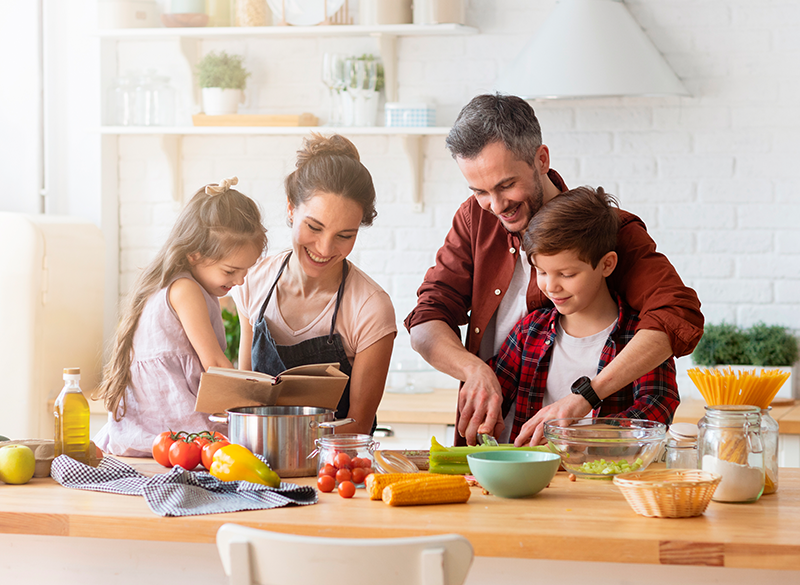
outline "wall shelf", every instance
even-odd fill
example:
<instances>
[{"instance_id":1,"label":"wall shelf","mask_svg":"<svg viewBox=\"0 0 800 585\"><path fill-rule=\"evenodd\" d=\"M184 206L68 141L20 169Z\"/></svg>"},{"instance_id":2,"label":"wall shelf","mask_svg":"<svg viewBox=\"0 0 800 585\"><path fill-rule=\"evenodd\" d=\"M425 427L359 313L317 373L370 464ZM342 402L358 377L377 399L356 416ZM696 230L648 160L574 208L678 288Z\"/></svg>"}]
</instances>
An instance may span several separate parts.
<instances>
[{"instance_id":1,"label":"wall shelf","mask_svg":"<svg viewBox=\"0 0 800 585\"><path fill-rule=\"evenodd\" d=\"M276 135L304 135L314 132L325 134L338 133L344 135L373 135L402 136L406 135L417 136L438 135L443 136L449 133L450 127L354 127L332 126L268 126L184 126L170 127L148 126L104 126L99 129L100 134L115 135Z\"/></svg>"},{"instance_id":2,"label":"wall shelf","mask_svg":"<svg viewBox=\"0 0 800 585\"><path fill-rule=\"evenodd\" d=\"M428 36L471 35L479 33L477 28L456 24L414 25L409 24L368 26L352 25L282 26L250 27L193 27L113 29L99 30L97 34L100 38L153 40L173 38L210 38L219 39L307 37L337 37L382 35L401 36Z\"/></svg>"}]
</instances>

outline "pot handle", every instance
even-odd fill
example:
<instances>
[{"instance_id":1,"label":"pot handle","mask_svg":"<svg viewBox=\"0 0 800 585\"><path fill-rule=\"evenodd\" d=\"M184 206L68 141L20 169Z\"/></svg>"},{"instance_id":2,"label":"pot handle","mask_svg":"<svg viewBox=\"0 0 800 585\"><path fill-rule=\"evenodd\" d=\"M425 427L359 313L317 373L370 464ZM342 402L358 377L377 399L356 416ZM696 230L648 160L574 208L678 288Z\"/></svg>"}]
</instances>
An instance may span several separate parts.
<instances>
[{"instance_id":1,"label":"pot handle","mask_svg":"<svg viewBox=\"0 0 800 585\"><path fill-rule=\"evenodd\" d=\"M311 428L332 428L343 425L348 424L355 422L355 419L351 418L346 418L344 419L336 420L328 422L320 422L312 421L309 423Z\"/></svg>"},{"instance_id":2,"label":"pot handle","mask_svg":"<svg viewBox=\"0 0 800 585\"><path fill-rule=\"evenodd\" d=\"M207 417L209 421L219 423L226 424L228 423L228 419L227 415L217 414L211 414Z\"/></svg>"}]
</instances>

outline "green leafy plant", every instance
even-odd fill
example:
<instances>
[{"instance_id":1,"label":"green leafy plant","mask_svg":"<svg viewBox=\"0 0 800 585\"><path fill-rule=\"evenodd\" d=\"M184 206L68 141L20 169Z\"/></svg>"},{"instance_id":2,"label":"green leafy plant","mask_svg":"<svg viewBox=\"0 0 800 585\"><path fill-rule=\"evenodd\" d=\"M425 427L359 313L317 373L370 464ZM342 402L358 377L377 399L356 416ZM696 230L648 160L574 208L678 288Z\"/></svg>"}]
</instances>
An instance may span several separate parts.
<instances>
[{"instance_id":1,"label":"green leafy plant","mask_svg":"<svg viewBox=\"0 0 800 585\"><path fill-rule=\"evenodd\" d=\"M751 364L758 365L790 365L796 362L798 358L798 342L796 337L791 334L787 328L779 326L768 326L763 323L759 323L750 328L748 334L747 355Z\"/></svg>"},{"instance_id":2,"label":"green leafy plant","mask_svg":"<svg viewBox=\"0 0 800 585\"><path fill-rule=\"evenodd\" d=\"M197 64L196 69L199 84L201 88L208 88L212 87L226 89L245 89L246 81L250 74L243 66L243 57L238 55L229 55L224 51L218 52L212 51L205 55Z\"/></svg>"},{"instance_id":3,"label":"green leafy plant","mask_svg":"<svg viewBox=\"0 0 800 585\"><path fill-rule=\"evenodd\" d=\"M238 360L238 353L240 337L240 321L237 313L233 313L223 307L222 312L222 317L225 330L225 334L227 345L225 352L226 357L233 363Z\"/></svg>"},{"instance_id":4,"label":"green leafy plant","mask_svg":"<svg viewBox=\"0 0 800 585\"><path fill-rule=\"evenodd\" d=\"M792 365L798 358L798 341L787 328L779 326L770 326L760 323L748 329L742 329L730 324L706 324L703 336L692 354L692 361L699 366L738 365L778 366Z\"/></svg>"}]
</instances>

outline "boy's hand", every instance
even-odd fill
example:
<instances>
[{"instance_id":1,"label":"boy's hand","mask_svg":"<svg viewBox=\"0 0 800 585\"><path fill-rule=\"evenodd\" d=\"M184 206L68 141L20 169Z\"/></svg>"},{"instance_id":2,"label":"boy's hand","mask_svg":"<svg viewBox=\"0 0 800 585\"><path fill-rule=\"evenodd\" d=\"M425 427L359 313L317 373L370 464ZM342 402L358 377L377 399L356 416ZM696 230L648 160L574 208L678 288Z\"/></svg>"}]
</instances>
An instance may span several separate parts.
<instances>
[{"instance_id":1,"label":"boy's hand","mask_svg":"<svg viewBox=\"0 0 800 585\"><path fill-rule=\"evenodd\" d=\"M533 446L545 443L543 432L544 422L559 418L582 418L592 410L590 404L582 395L571 394L560 400L541 409L523 425L514 443L517 448L529 444Z\"/></svg>"},{"instance_id":2,"label":"boy's hand","mask_svg":"<svg viewBox=\"0 0 800 585\"><path fill-rule=\"evenodd\" d=\"M483 363L470 371L459 393L459 416L458 429L459 434L464 437L469 445L476 445L478 433L487 433L497 437L505 426L501 417L503 397L496 375L488 365Z\"/></svg>"}]
</instances>

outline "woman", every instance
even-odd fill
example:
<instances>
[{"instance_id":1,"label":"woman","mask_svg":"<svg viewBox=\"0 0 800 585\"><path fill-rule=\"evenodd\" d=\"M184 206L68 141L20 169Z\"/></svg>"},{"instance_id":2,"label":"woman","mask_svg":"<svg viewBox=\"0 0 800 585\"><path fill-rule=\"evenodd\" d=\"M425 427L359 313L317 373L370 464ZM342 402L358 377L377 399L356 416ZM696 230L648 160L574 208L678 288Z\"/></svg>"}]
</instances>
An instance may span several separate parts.
<instances>
[{"instance_id":1,"label":"woman","mask_svg":"<svg viewBox=\"0 0 800 585\"><path fill-rule=\"evenodd\" d=\"M382 397L396 331L394 309L387 293L359 269L345 259L353 249L360 226L370 226L375 216L375 191L370 174L361 163L355 146L339 134L327 138L313 134L298 153L297 168L285 180L292 245L290 250L264 259L252 269L244 285L233 292L242 322L250 321L251 327L242 327L238 367L276 375L286 369L304 364L337 362L350 379L337 408L336 418L352 417L356 422L336 428L338 432L371 433L376 425L375 413Z\"/></svg>"}]
</instances>

